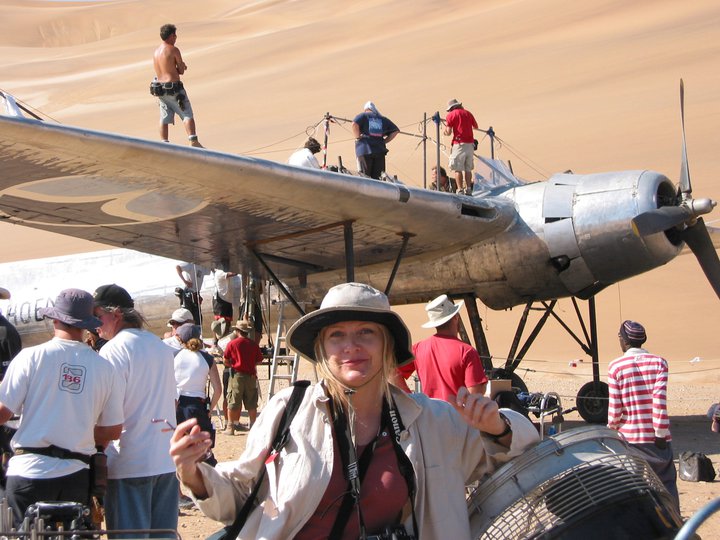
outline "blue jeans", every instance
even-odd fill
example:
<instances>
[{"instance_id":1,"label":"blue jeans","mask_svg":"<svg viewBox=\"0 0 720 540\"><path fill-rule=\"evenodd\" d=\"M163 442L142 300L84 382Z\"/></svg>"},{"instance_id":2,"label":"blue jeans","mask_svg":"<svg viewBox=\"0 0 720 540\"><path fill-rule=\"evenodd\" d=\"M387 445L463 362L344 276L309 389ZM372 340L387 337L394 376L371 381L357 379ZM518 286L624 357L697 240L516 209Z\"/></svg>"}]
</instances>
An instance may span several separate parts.
<instances>
[{"instance_id":1,"label":"blue jeans","mask_svg":"<svg viewBox=\"0 0 720 540\"><path fill-rule=\"evenodd\" d=\"M107 529L112 530L145 529L177 529L178 521L179 484L174 472L154 476L122 479L109 479L105 501ZM133 534L112 535L111 538L167 538L167 535L157 534L145 534L137 533Z\"/></svg>"}]
</instances>

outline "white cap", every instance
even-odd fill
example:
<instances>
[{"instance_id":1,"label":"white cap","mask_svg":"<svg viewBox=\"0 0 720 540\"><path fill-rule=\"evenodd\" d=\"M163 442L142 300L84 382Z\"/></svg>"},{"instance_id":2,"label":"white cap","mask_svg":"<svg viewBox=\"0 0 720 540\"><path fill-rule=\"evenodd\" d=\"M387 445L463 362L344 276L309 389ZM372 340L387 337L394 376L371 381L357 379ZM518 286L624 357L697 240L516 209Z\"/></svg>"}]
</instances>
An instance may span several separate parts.
<instances>
[{"instance_id":1,"label":"white cap","mask_svg":"<svg viewBox=\"0 0 720 540\"><path fill-rule=\"evenodd\" d=\"M194 317L188 309L184 308L178 308L172 313L171 317L167 323L167 327L172 327L171 322L183 323L188 322L194 322Z\"/></svg>"},{"instance_id":2,"label":"white cap","mask_svg":"<svg viewBox=\"0 0 720 540\"><path fill-rule=\"evenodd\" d=\"M374 113L379 115L380 114L374 103L371 101L367 101L364 106L362 110L370 110Z\"/></svg>"}]
</instances>

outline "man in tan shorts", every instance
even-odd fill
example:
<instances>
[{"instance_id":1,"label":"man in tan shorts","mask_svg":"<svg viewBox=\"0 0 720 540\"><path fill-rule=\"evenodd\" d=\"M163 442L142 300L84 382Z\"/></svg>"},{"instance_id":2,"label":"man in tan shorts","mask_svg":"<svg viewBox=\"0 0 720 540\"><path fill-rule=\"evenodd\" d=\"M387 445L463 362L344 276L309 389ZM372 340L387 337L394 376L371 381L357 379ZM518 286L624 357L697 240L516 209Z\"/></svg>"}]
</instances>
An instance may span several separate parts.
<instances>
[{"instance_id":1,"label":"man in tan shorts","mask_svg":"<svg viewBox=\"0 0 720 540\"><path fill-rule=\"evenodd\" d=\"M241 320L236 323L234 330L236 337L226 347L224 353L224 364L232 369L229 385L228 402L228 422L227 427L223 434L234 435L236 430L245 429L239 422L243 404L248 411L249 423L248 428L252 427L257 417L257 408L258 400L256 364L262 361L262 353L255 340L250 339L249 335L253 328L247 321Z\"/></svg>"},{"instance_id":2,"label":"man in tan shorts","mask_svg":"<svg viewBox=\"0 0 720 540\"><path fill-rule=\"evenodd\" d=\"M452 136L452 150L449 165L451 170L455 171L456 180L458 188L456 192L472 196L473 182L472 173L474 166L473 154L474 150L474 134L473 129L478 129L478 124L470 111L464 109L462 103L455 99L448 101L446 121L445 136Z\"/></svg>"},{"instance_id":3,"label":"man in tan shorts","mask_svg":"<svg viewBox=\"0 0 720 540\"><path fill-rule=\"evenodd\" d=\"M165 24L160 28L161 45L154 51L153 62L156 78L151 84L150 93L158 98L160 109L160 131L161 139L165 142L169 142L168 136L169 124L174 124L175 114L181 117L191 146L202 148L197 136L192 107L180 77L186 71L187 67L182 58L180 51L175 45L177 39L176 28L173 24Z\"/></svg>"}]
</instances>

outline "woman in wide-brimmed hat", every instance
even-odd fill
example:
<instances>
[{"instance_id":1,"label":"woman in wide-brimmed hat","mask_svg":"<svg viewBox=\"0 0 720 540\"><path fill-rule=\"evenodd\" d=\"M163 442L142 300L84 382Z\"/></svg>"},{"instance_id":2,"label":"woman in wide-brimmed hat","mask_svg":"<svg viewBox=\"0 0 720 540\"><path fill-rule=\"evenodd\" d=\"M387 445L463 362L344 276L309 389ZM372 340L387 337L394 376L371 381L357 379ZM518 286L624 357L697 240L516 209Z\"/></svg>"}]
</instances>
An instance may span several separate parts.
<instances>
[{"instance_id":1,"label":"woman in wide-brimmed hat","mask_svg":"<svg viewBox=\"0 0 720 540\"><path fill-rule=\"evenodd\" d=\"M455 404L401 392L389 382L396 367L412 359L410 334L400 317L391 310L386 295L365 284L349 283L330 288L319 309L299 319L288 332L287 344L317 366L324 378L306 392L290 428L288 445L277 455L266 456L291 393L283 390L268 403L248 437L246 449L239 461L219 464L215 469L199 462L208 446L208 437L191 420L179 426L170 445L180 479L192 493L204 514L219 521L233 522L263 466L268 475L258 494L258 506L252 510L238 538L361 538L403 528L410 538L470 538L464 485L492 471L538 439L537 432L522 415L504 409L501 414L493 400L460 389Z\"/></svg>"}]
</instances>

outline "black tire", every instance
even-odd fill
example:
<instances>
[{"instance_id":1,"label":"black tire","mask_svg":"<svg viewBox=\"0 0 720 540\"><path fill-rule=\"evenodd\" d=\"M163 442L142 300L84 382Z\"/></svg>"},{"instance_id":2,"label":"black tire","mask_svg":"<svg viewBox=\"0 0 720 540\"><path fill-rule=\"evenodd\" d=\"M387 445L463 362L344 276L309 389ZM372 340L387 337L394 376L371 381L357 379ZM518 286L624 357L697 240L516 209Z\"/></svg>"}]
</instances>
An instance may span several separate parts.
<instances>
[{"instance_id":1,"label":"black tire","mask_svg":"<svg viewBox=\"0 0 720 540\"><path fill-rule=\"evenodd\" d=\"M587 423L607 425L609 401L608 400L609 392L607 383L601 382L596 382L592 381L583 385L577 393L577 408L580 415Z\"/></svg>"},{"instance_id":2,"label":"black tire","mask_svg":"<svg viewBox=\"0 0 720 540\"><path fill-rule=\"evenodd\" d=\"M501 368L494 368L489 375L489 378L494 380L497 379L507 379L511 380L511 383L514 393L522 392L528 393L528 389L522 378L515 373L505 369Z\"/></svg>"}]
</instances>

